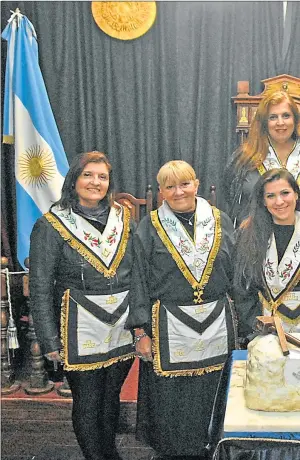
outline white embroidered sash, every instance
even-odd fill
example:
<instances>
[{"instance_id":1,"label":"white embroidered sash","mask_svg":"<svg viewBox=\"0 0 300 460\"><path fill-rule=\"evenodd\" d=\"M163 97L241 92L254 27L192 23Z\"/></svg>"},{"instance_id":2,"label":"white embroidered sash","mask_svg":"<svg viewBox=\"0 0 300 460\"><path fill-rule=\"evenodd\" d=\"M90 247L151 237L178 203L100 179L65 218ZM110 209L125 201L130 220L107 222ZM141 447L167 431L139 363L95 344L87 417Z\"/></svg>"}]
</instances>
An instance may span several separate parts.
<instances>
[{"instance_id":1,"label":"white embroidered sash","mask_svg":"<svg viewBox=\"0 0 300 460\"><path fill-rule=\"evenodd\" d=\"M58 217L60 221L75 238L85 247L99 258L106 267L109 267L116 254L123 232L123 208L117 204L117 207L113 206L111 207L106 226L103 233L99 231L84 218L73 212L73 210L62 210L58 207L52 207L51 212Z\"/></svg>"},{"instance_id":2,"label":"white embroidered sash","mask_svg":"<svg viewBox=\"0 0 300 460\"><path fill-rule=\"evenodd\" d=\"M295 228L291 239L279 264L278 263L278 258L275 237L273 233L270 239L268 250L267 250L264 268L264 272L266 281L273 299L274 300L281 295L284 291L288 289L289 284L299 269L300 271L300 213L296 212Z\"/></svg>"},{"instance_id":3,"label":"white embroidered sash","mask_svg":"<svg viewBox=\"0 0 300 460\"><path fill-rule=\"evenodd\" d=\"M207 201L197 196L194 229L194 241L190 236L184 227L165 201L158 210L158 215L162 226L172 244L183 260L186 266L198 283L200 281L207 263L214 242L215 230L215 219L211 207Z\"/></svg>"},{"instance_id":4,"label":"white embroidered sash","mask_svg":"<svg viewBox=\"0 0 300 460\"><path fill-rule=\"evenodd\" d=\"M260 294L260 299L263 306L263 314L269 316L275 313L279 315L283 322L283 326L286 332L300 331L300 316L293 319L289 318L277 309L282 303L292 312L298 308L300 304L300 291L293 291L294 286L298 284L300 276L300 213L296 211L295 229L287 248L279 264L275 238L273 233L269 242L269 247L267 251L264 269L264 274L270 297L269 301Z\"/></svg>"},{"instance_id":5,"label":"white embroidered sash","mask_svg":"<svg viewBox=\"0 0 300 460\"><path fill-rule=\"evenodd\" d=\"M298 141L287 159L286 168L294 177L299 184L300 180L300 141ZM282 168L282 164L279 159L273 147L270 144L268 153L266 158L263 163L263 167L261 171L262 174L267 171L274 168Z\"/></svg>"}]
</instances>

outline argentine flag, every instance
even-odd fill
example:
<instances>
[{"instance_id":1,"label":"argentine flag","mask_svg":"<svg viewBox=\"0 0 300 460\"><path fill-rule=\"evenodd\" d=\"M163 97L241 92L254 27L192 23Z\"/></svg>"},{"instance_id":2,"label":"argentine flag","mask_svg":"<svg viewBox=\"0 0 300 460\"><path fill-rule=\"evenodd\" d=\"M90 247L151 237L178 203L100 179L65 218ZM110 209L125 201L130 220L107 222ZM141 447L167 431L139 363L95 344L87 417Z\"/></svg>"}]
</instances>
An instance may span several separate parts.
<instances>
[{"instance_id":1,"label":"argentine flag","mask_svg":"<svg viewBox=\"0 0 300 460\"><path fill-rule=\"evenodd\" d=\"M19 262L24 268L24 260L29 254L30 235L35 221L43 214L48 211L51 204L60 198L62 185L69 166L52 111L38 60L38 49L36 33L30 21L17 10L12 15L1 36L7 41L7 54L5 83L3 133L3 143L15 143L15 165L17 208L17 249Z\"/></svg>"}]
</instances>

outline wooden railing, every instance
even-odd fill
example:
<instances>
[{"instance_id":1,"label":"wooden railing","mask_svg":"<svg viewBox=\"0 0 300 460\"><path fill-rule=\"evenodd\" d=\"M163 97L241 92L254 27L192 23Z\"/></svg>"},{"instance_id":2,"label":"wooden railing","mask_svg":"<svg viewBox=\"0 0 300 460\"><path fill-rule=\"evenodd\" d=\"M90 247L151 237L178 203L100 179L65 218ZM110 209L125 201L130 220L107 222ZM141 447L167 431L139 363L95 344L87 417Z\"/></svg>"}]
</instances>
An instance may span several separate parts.
<instances>
[{"instance_id":1,"label":"wooden railing","mask_svg":"<svg viewBox=\"0 0 300 460\"><path fill-rule=\"evenodd\" d=\"M19 391L21 387L24 392L29 395L37 396L51 392L54 388L54 383L49 378L48 373L45 368L45 360L42 354L35 332L31 313L30 312L29 279L29 271L19 272L8 272L8 259L5 257L1 257L1 395L8 395ZM25 334L25 348L29 350L29 359L24 362L17 362L16 357L18 353L15 340L12 349L10 345L10 324L18 319L14 318L11 299L13 299L14 293L12 287L11 278L16 275L22 275L22 285L23 293L29 312L27 319L27 331ZM71 397L71 392L64 380L56 389L59 394L65 397ZM24 381L16 381L16 375L18 372L17 365L22 366L26 364L27 368L23 370ZM25 264L26 268L29 269L29 259L26 259ZM14 325L14 333L17 333L16 328ZM25 357L25 352L21 354Z\"/></svg>"}]
</instances>

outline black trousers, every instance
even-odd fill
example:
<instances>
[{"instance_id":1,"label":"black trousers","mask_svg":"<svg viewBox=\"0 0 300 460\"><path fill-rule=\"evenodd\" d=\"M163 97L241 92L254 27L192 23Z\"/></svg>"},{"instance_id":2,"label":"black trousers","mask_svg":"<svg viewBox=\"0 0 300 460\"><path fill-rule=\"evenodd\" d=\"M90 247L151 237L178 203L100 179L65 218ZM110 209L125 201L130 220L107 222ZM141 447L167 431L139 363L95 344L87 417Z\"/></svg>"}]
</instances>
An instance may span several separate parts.
<instances>
[{"instance_id":1,"label":"black trousers","mask_svg":"<svg viewBox=\"0 0 300 460\"><path fill-rule=\"evenodd\" d=\"M115 445L115 440L118 423L120 408L120 400L119 398L122 385L128 373L132 363L132 360L125 361L116 363L108 367L90 371L70 371L65 373L72 393L73 401L72 415L73 427L77 440L86 460L102 460L118 458Z\"/></svg>"}]
</instances>

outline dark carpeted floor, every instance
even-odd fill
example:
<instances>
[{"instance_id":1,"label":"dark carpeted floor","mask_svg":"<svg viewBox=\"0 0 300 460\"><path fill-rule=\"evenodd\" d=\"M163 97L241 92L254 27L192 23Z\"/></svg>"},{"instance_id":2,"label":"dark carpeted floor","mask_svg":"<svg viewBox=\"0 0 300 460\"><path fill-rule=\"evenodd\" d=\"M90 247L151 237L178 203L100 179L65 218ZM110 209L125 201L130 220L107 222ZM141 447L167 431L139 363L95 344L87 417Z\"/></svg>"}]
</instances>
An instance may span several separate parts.
<instances>
[{"instance_id":1,"label":"dark carpeted floor","mask_svg":"<svg viewBox=\"0 0 300 460\"><path fill-rule=\"evenodd\" d=\"M1 460L84 460L82 456L72 429L71 416L71 403L67 401L51 402L31 400L9 399L3 398L2 402L1 419ZM117 436L117 446L120 454L124 460L151 460L154 456L153 450L137 441L134 434L136 403L122 403L121 410L119 434Z\"/></svg>"}]
</instances>

